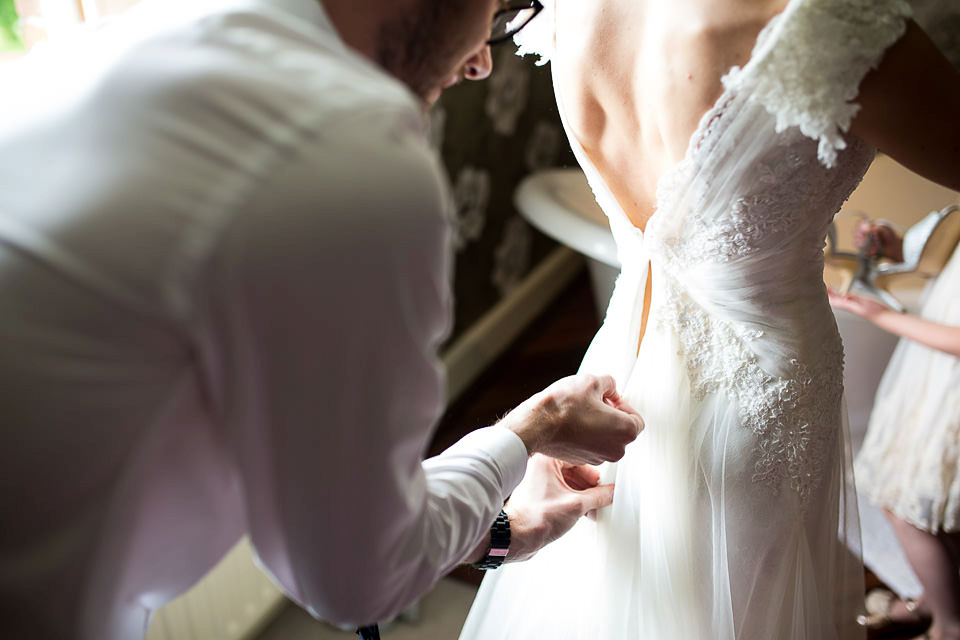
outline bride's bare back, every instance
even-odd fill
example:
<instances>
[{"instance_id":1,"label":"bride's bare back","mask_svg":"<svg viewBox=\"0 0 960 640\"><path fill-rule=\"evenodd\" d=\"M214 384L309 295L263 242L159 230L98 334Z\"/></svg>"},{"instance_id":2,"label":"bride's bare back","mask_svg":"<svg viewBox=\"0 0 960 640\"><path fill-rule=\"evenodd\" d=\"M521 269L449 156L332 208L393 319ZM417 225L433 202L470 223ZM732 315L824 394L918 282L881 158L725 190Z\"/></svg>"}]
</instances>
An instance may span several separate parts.
<instances>
[{"instance_id":1,"label":"bride's bare back","mask_svg":"<svg viewBox=\"0 0 960 640\"><path fill-rule=\"evenodd\" d=\"M632 223L643 229L656 206L656 187L661 176L682 158L703 114L713 106L722 93L721 77L734 65L742 65L748 60L760 29L783 8L786 0L598 0L589 2L557 2L556 13L558 47L553 59L556 92L566 112L568 125Z\"/></svg>"}]
</instances>

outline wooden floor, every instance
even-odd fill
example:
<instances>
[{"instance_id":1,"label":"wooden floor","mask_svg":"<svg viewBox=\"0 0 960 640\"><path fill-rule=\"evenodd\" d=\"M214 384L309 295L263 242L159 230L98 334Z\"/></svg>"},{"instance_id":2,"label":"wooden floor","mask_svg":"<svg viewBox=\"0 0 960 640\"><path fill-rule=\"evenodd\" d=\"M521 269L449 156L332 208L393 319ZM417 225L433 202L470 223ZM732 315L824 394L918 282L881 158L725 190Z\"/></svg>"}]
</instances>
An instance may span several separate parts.
<instances>
[{"instance_id":1,"label":"wooden floor","mask_svg":"<svg viewBox=\"0 0 960 640\"><path fill-rule=\"evenodd\" d=\"M590 342L600 323L595 310L588 276L584 270L571 284L517 340L444 414L431 449L431 455L438 453L470 431L493 423L507 411L560 377L575 373ZM869 640L895 640L915 638L924 628L906 627L886 633L869 633ZM483 573L464 565L453 572L452 577L478 585ZM869 570L865 577L865 590L883 585Z\"/></svg>"}]
</instances>

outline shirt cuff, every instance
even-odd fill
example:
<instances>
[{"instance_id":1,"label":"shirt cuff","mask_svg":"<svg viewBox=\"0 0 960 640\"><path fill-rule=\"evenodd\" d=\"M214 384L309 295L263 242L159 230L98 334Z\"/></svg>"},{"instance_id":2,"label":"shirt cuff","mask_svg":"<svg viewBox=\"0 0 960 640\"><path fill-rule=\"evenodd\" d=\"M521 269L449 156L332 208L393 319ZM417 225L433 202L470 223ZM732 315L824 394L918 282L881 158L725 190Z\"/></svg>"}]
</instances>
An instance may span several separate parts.
<instances>
[{"instance_id":1,"label":"shirt cuff","mask_svg":"<svg viewBox=\"0 0 960 640\"><path fill-rule=\"evenodd\" d=\"M491 458L499 468L501 475L503 495L504 500L509 496L522 479L525 472L528 458L527 449L520 437L510 429L497 425L478 429L466 435L448 449L450 453L463 452L465 448L474 451L481 451Z\"/></svg>"}]
</instances>

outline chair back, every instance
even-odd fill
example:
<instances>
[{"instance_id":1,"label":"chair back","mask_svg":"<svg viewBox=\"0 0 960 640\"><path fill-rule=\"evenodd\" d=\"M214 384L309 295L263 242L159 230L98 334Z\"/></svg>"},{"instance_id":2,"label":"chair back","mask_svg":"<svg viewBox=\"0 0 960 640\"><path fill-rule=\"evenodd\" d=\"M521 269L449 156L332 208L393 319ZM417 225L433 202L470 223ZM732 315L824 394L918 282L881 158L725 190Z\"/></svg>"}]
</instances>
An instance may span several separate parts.
<instances>
[{"instance_id":1,"label":"chair back","mask_svg":"<svg viewBox=\"0 0 960 640\"><path fill-rule=\"evenodd\" d=\"M928 215L936 217L936 223L922 247L917 258L915 272L926 277L932 277L937 275L943 270L960 241L960 207L952 205ZM904 240L905 246L907 238L905 236Z\"/></svg>"},{"instance_id":2,"label":"chair back","mask_svg":"<svg viewBox=\"0 0 960 640\"><path fill-rule=\"evenodd\" d=\"M866 276L866 282L860 283L871 293L879 298L894 310L903 311L903 306L886 288L899 276L906 275L930 278L937 276L943 270L960 241L960 206L950 205L938 211L933 211L912 226L904 233L902 246L903 262L882 262L874 266Z\"/></svg>"}]
</instances>

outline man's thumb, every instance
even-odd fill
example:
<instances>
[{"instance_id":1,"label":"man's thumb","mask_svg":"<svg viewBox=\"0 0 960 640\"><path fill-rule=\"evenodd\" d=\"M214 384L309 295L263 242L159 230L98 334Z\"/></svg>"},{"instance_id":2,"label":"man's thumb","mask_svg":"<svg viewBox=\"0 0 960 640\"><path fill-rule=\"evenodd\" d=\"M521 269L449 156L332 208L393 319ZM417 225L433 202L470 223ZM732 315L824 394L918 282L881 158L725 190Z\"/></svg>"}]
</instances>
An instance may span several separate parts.
<instances>
[{"instance_id":1,"label":"man's thumb","mask_svg":"<svg viewBox=\"0 0 960 640\"><path fill-rule=\"evenodd\" d=\"M606 484L586 489L580 492L581 502L581 512L585 514L610 505L612 502L614 494L614 484Z\"/></svg>"}]
</instances>

